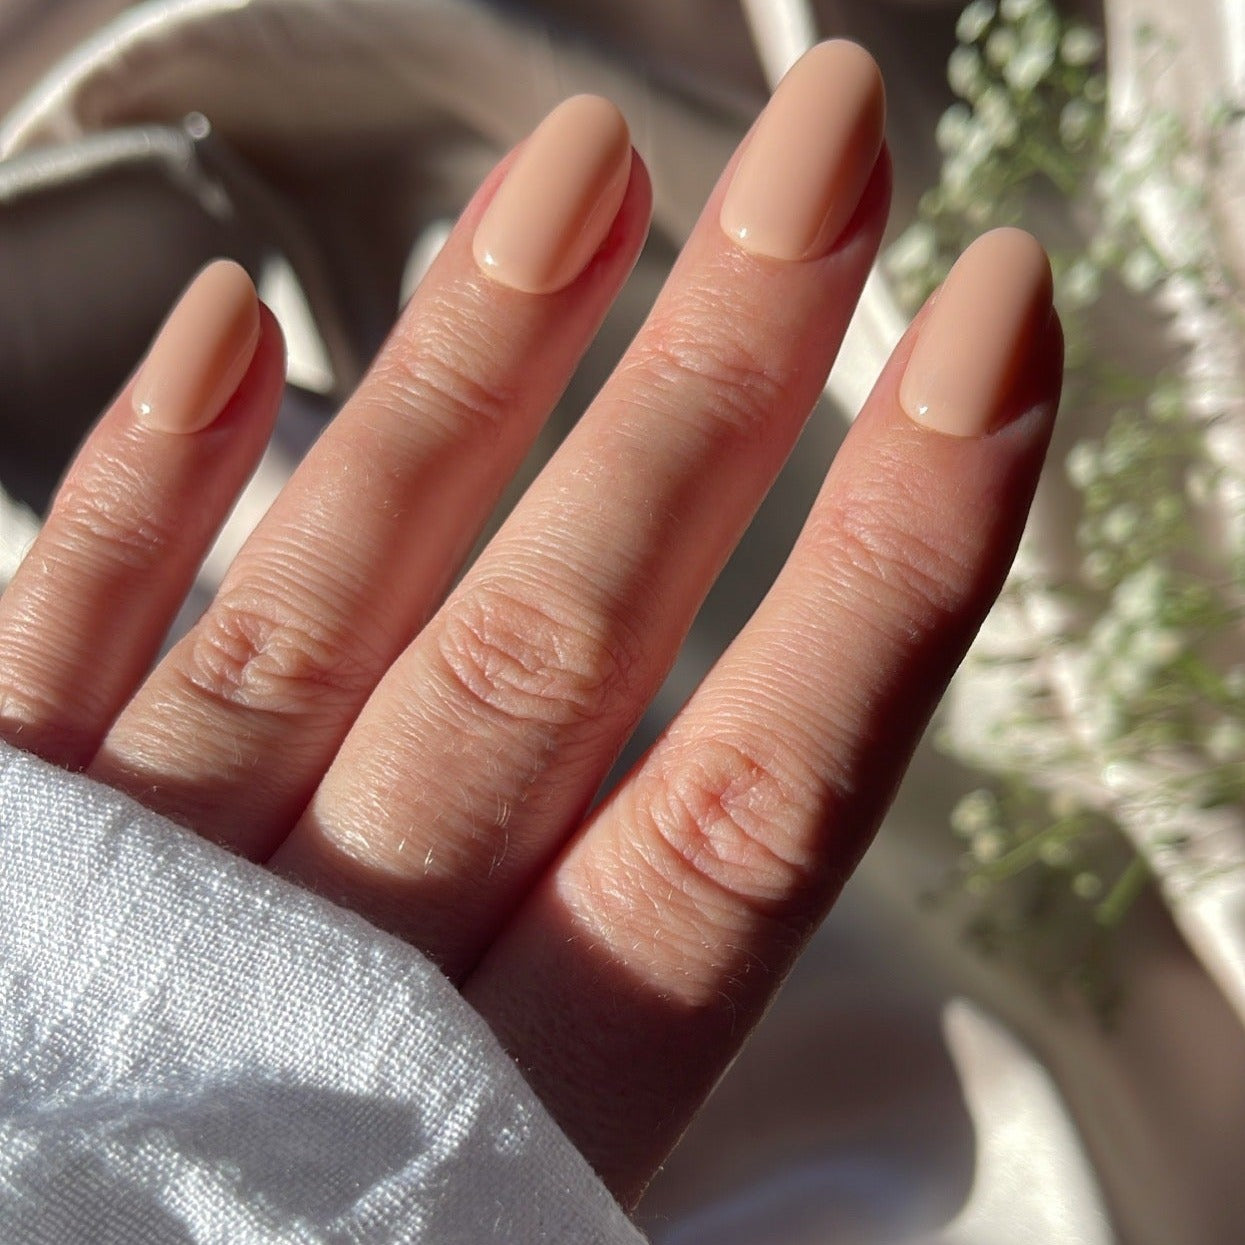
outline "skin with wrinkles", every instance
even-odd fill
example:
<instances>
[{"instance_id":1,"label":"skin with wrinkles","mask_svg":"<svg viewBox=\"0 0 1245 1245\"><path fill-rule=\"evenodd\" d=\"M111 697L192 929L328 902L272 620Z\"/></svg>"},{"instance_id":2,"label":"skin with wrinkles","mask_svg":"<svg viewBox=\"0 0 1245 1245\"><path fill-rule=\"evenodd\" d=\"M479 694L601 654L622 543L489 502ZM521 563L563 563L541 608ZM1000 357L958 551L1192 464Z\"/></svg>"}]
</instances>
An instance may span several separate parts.
<instances>
[{"instance_id":1,"label":"skin with wrinkles","mask_svg":"<svg viewBox=\"0 0 1245 1245\"><path fill-rule=\"evenodd\" d=\"M80 450L34 548L0 600L0 735L101 781L358 911L434 958L498 1035L562 1126L624 1205L632 1206L757 1019L868 844L935 704L1000 587L1018 542L1054 420L1063 361L1040 246L1014 231L982 240L911 326L846 437L788 561L756 613L648 754L594 806L594 796L672 664L707 591L783 465L820 393L882 238L891 189L880 75L863 49L832 42L800 62L723 174L645 323L611 377L473 566L457 579L479 531L558 398L642 247L652 199L646 171L610 104L577 96L495 169L472 200L369 371L246 543L204 616L151 670L151 664L222 518L263 450L281 396L281 332L264 307L245 375L228 372L238 317L207 296L189 343L160 338L150 357L192 373L207 358L225 396L202 376L184 390L178 436L146 426L129 383ZM546 139L574 121L555 176Z\"/></svg>"}]
</instances>

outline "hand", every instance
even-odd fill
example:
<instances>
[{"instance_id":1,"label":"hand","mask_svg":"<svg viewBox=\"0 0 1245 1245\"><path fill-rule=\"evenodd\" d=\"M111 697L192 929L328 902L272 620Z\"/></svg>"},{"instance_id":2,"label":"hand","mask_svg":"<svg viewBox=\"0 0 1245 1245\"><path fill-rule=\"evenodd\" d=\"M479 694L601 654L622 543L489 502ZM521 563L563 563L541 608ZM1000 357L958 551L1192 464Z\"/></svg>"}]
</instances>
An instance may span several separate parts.
<instances>
[{"instance_id":1,"label":"hand","mask_svg":"<svg viewBox=\"0 0 1245 1245\"><path fill-rule=\"evenodd\" d=\"M201 273L69 472L38 541L0 602L0 729L9 741L124 790L154 809L357 910L432 956L495 1030L561 1124L624 1204L632 1205L746 1035L869 842L933 707L1000 586L1018 541L1054 419L1062 348L1044 253L1027 234L1000 230L975 244L901 343L837 457L790 559L763 604L664 735L590 816L585 811L675 656L705 593L779 470L820 391L880 242L890 193L881 84L873 60L850 43L821 44L793 70L723 176L643 329L588 411L458 587L446 590L634 262L649 218L650 184L615 109L593 96L566 102L485 181L358 390L314 447L234 563L202 620L147 674L212 536L268 438L283 382L280 332L240 269L224 262Z\"/></svg>"}]
</instances>

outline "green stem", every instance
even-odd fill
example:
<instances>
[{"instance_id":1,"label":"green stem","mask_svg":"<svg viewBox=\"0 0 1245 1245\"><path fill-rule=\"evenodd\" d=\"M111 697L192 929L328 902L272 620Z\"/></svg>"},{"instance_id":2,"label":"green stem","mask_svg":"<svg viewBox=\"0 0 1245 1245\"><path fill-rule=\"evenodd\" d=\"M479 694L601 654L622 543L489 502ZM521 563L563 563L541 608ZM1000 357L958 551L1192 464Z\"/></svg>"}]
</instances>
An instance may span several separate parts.
<instances>
[{"instance_id":1,"label":"green stem","mask_svg":"<svg viewBox=\"0 0 1245 1245\"><path fill-rule=\"evenodd\" d=\"M1077 817L1060 819L1026 839L997 860L985 866L981 871L992 880L997 881L1014 875L1040 859L1041 849L1048 841L1065 833L1075 825Z\"/></svg>"},{"instance_id":2,"label":"green stem","mask_svg":"<svg viewBox=\"0 0 1245 1245\"><path fill-rule=\"evenodd\" d=\"M1117 927L1150 880L1151 874L1148 864L1142 855L1136 855L1107 895L1097 907L1095 915L1097 922L1108 929Z\"/></svg>"},{"instance_id":3,"label":"green stem","mask_svg":"<svg viewBox=\"0 0 1245 1245\"><path fill-rule=\"evenodd\" d=\"M1021 145L1020 150L1030 161L1035 168L1047 176L1052 183L1064 194L1070 197L1076 192L1078 180L1075 170L1068 162L1058 160L1043 146L1034 142L1026 142Z\"/></svg>"}]
</instances>

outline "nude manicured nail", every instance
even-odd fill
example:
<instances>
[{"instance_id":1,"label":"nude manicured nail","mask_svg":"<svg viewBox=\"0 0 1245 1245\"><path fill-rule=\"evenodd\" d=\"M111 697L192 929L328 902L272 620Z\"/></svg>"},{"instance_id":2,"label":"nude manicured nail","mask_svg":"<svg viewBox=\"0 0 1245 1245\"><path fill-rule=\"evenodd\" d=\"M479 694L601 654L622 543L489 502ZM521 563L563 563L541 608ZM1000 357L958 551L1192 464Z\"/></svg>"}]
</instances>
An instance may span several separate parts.
<instances>
[{"instance_id":1,"label":"nude manicured nail","mask_svg":"<svg viewBox=\"0 0 1245 1245\"><path fill-rule=\"evenodd\" d=\"M186 434L202 430L216 419L237 389L254 356L260 333L259 303L250 277L240 265L223 259L210 264L197 275L174 308L156 338L131 388L133 410L141 423L157 431Z\"/></svg>"},{"instance_id":2,"label":"nude manicured nail","mask_svg":"<svg viewBox=\"0 0 1245 1245\"><path fill-rule=\"evenodd\" d=\"M1015 228L1000 228L981 236L964 252L935 296L911 355L899 388L899 403L913 420L931 429L961 437L979 436L996 428L1007 418L1009 399L1052 309L1052 274L1045 250L1030 234Z\"/></svg>"},{"instance_id":3,"label":"nude manicured nail","mask_svg":"<svg viewBox=\"0 0 1245 1245\"><path fill-rule=\"evenodd\" d=\"M880 72L872 57L857 44L837 39L813 47L786 73L745 144L721 208L720 221L726 234L753 253L783 260L812 259L826 254L853 217L882 148L885 118L885 96Z\"/></svg>"},{"instance_id":4,"label":"nude manicured nail","mask_svg":"<svg viewBox=\"0 0 1245 1245\"><path fill-rule=\"evenodd\" d=\"M477 227L472 248L479 266L497 281L524 292L543 294L561 289L578 277L605 239L621 205L630 175L631 145L626 120L612 103L594 95L578 95L563 102L538 126L519 153Z\"/></svg>"}]
</instances>

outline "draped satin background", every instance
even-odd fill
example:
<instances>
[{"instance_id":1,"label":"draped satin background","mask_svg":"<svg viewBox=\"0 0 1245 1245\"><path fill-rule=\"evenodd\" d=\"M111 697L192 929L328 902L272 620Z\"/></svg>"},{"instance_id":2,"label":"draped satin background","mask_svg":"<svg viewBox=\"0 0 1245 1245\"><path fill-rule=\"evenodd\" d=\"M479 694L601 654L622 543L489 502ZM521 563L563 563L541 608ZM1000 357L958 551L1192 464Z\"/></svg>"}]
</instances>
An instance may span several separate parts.
<instances>
[{"instance_id":1,"label":"draped satin background","mask_svg":"<svg viewBox=\"0 0 1245 1245\"><path fill-rule=\"evenodd\" d=\"M720 166L762 102L779 54L757 37L762 1L740 7L725 0L545 0L521 5L449 0L167 0L133 9L117 0L0 0L0 459L7 491L37 512L82 430L122 378L182 282L210 254L234 254L258 275L290 334L293 389L267 460L208 565L197 603L339 397L357 378L445 227L491 162L563 95L585 89L609 94L624 110L655 179L655 232L635 276L511 496L529 479L634 331ZM1108 1030L1087 1006L1052 1002L1006 961L983 962L966 946L955 913L921 907L916 896L940 879L954 851L945 815L968 780L929 745L923 745L877 844L767 1018L647 1195L639 1222L662 1245L861 1245L1127 1242L1131 1245L1238 1245L1245 1236L1245 1009L1231 967L1245 962L1239 891L1208 926L1149 893L1130 917L1121 944L1123 1011ZM824 403L703 612L684 655L641 730L638 748L676 708L762 595L793 538L851 413L900 323L883 285L874 282ZM896 228L910 220L917 194L937 176L932 126L948 99L942 76L959 4L888 0L824 0L806 7L819 35L850 35L870 46L886 72L897 177ZM1245 26L1237 0L1185 0L1187 107L1245 81ZM1113 45L1162 0L1121 0L1105 13ZM1112 55L1113 90L1145 106L1144 73ZM1244 214L1240 164L1227 167L1220 190L1224 211ZM30 520L11 506L0 527L11 556ZM1052 507L1038 505L1043 541L1061 540ZM1066 411L1056 455L1082 432Z\"/></svg>"}]
</instances>

